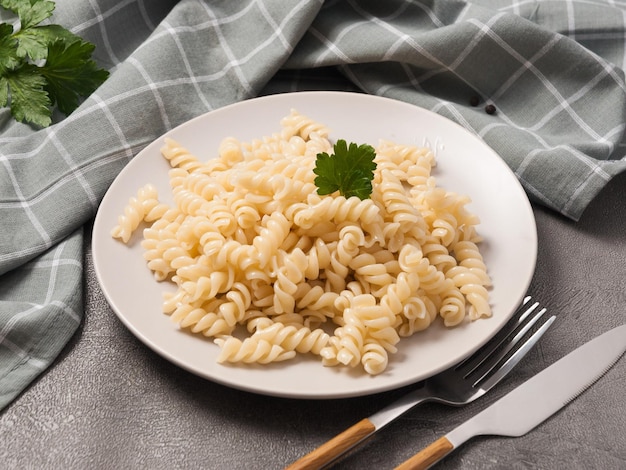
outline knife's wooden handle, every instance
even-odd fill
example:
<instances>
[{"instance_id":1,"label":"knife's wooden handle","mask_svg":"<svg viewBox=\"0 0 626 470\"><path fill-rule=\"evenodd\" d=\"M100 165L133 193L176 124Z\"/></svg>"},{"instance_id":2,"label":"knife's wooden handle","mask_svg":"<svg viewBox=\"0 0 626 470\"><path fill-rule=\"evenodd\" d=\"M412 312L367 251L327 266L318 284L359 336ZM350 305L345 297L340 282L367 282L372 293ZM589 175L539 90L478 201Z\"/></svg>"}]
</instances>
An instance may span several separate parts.
<instances>
[{"instance_id":1,"label":"knife's wooden handle","mask_svg":"<svg viewBox=\"0 0 626 470\"><path fill-rule=\"evenodd\" d=\"M376 430L375 425L366 418L365 418L344 431L293 463L284 470L312 470L321 468L370 435Z\"/></svg>"},{"instance_id":2,"label":"knife's wooden handle","mask_svg":"<svg viewBox=\"0 0 626 470\"><path fill-rule=\"evenodd\" d=\"M410 458L398 466L395 470L422 470L427 468L444 457L454 449L454 447L447 438L443 436Z\"/></svg>"}]
</instances>

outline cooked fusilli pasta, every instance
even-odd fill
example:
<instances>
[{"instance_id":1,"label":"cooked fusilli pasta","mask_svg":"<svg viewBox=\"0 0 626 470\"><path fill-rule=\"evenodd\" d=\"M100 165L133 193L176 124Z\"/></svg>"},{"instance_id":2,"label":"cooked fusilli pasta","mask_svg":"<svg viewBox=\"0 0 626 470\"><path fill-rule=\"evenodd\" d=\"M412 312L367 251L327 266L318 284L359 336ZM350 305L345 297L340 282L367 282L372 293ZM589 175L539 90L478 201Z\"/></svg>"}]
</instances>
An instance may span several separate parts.
<instances>
[{"instance_id":1,"label":"cooked fusilli pasta","mask_svg":"<svg viewBox=\"0 0 626 470\"><path fill-rule=\"evenodd\" d=\"M154 187L147 184L131 199L111 234L126 243L142 222L148 223L142 242L144 258L157 279L174 282L178 290L164 295L163 310L182 328L213 338L220 349L218 362L267 363L291 359L298 354L316 354L326 366L362 367L367 374L384 373L400 339L427 328L440 316L446 327L491 315L488 290L491 282L478 247L477 217L466 209L469 198L438 187L431 171L436 162L430 149L382 141L378 146L371 199L346 198L337 194L318 196L313 171L317 154L332 150L328 128L294 111L282 120L279 132L247 143L228 136L216 150L216 158L203 162L174 140L166 138L162 153L172 167L169 175L174 205L160 203Z\"/></svg>"}]
</instances>

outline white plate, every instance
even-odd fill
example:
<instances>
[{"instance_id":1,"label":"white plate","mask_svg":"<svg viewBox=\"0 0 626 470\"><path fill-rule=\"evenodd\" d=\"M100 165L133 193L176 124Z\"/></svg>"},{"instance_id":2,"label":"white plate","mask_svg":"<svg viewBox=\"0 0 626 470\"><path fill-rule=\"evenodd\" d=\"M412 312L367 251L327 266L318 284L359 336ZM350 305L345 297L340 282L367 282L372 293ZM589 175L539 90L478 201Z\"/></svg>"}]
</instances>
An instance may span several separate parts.
<instances>
[{"instance_id":1,"label":"white plate","mask_svg":"<svg viewBox=\"0 0 626 470\"><path fill-rule=\"evenodd\" d=\"M222 108L198 117L167 133L203 160L213 156L221 140L229 135L247 141L279 131L279 121L293 109L330 127L332 138L376 145L380 137L400 143L431 146L438 161L434 173L440 186L472 197L469 209L480 217L479 233L485 238L480 247L493 282L491 297L493 317L446 329L438 324L408 339L401 339L398 353L393 355L385 373L375 376L341 367L324 367L317 358L301 358L268 366L234 366L217 364L218 346L208 339L183 332L162 311L162 293L169 284L155 282L142 257L140 229L126 246L109 235L130 196L146 183L155 183L162 199L171 194L167 174L170 164L159 154L164 138L159 138L136 156L114 181L103 200L95 220L93 236L93 256L96 273L105 296L116 314L129 330L154 351L181 367L198 375L231 387L268 395L298 398L338 398L365 395L397 388L426 378L447 368L478 349L504 325L524 297L534 272L537 250L536 224L530 204L519 182L503 160L477 137L444 117L404 102L368 95L337 92L300 92L257 98Z\"/></svg>"}]
</instances>

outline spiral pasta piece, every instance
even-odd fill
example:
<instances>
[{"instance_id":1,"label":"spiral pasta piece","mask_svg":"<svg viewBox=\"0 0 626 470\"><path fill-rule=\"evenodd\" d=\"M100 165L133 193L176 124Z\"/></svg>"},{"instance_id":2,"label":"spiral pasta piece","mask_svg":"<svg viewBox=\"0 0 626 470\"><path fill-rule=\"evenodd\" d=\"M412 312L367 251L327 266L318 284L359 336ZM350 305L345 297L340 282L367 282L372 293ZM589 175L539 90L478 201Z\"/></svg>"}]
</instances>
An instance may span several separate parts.
<instances>
[{"instance_id":1,"label":"spiral pasta piece","mask_svg":"<svg viewBox=\"0 0 626 470\"><path fill-rule=\"evenodd\" d=\"M265 340L273 344L277 344L286 351L295 351L299 353L311 353L319 355L322 348L326 346L330 337L324 330L320 329L312 330L305 326L299 327L291 325L285 325L279 322L275 322L265 327L256 330L252 337L258 340Z\"/></svg>"},{"instance_id":2,"label":"spiral pasta piece","mask_svg":"<svg viewBox=\"0 0 626 470\"><path fill-rule=\"evenodd\" d=\"M286 351L278 345L263 339L259 340L251 337L246 338L242 341L235 337L230 336L225 338L216 338L215 342L220 348L220 353L217 359L218 362L249 363L256 363L265 364L292 359L295 355L295 351Z\"/></svg>"},{"instance_id":3,"label":"spiral pasta piece","mask_svg":"<svg viewBox=\"0 0 626 470\"><path fill-rule=\"evenodd\" d=\"M120 238L124 243L128 242L132 234L136 230L140 223L150 216L150 220L155 220L159 214L150 213L158 210L161 214L165 212L165 207L159 204L157 190L153 185L147 184L138 190L136 197L131 197L124 209L124 213L118 217L118 224L112 229L111 234L114 238Z\"/></svg>"},{"instance_id":4,"label":"spiral pasta piece","mask_svg":"<svg viewBox=\"0 0 626 470\"><path fill-rule=\"evenodd\" d=\"M313 133L321 137L325 137L329 135L329 130L326 126L300 114L297 110L291 110L290 114L282 119L281 122L283 129L282 137L287 139L292 136L297 135L308 141Z\"/></svg>"},{"instance_id":5,"label":"spiral pasta piece","mask_svg":"<svg viewBox=\"0 0 626 470\"><path fill-rule=\"evenodd\" d=\"M304 229L310 228L318 222L330 219L337 224L345 222L362 222L366 224L372 223L380 217L379 212L379 208L374 204L372 200L361 200L355 196L348 198L341 196L320 199L309 206L302 210L295 215L294 220L295 224ZM316 196L309 199L316 200Z\"/></svg>"},{"instance_id":6,"label":"spiral pasta piece","mask_svg":"<svg viewBox=\"0 0 626 470\"><path fill-rule=\"evenodd\" d=\"M192 172L203 167L203 164L198 160L196 156L191 153L185 147L181 146L174 140L169 138L165 138L165 144L161 149L162 155L169 161L171 166L179 168L187 171Z\"/></svg>"}]
</instances>

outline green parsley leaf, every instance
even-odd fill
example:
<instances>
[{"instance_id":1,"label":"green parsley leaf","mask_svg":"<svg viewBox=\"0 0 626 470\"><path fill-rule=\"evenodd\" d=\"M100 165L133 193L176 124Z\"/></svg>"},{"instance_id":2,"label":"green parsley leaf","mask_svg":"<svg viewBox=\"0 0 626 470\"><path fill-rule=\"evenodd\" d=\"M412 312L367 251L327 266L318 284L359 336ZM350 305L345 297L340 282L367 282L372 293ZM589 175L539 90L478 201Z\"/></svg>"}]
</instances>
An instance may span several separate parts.
<instances>
[{"instance_id":1,"label":"green parsley leaf","mask_svg":"<svg viewBox=\"0 0 626 470\"><path fill-rule=\"evenodd\" d=\"M75 110L81 98L89 95L108 78L109 72L99 68L90 57L96 47L58 24L39 25L39 23L49 18L54 10L55 2L48 0L0 0L0 7L10 11L19 17L19 25L18 29L7 23L0 23L0 107L10 107L11 113L17 121L30 123L38 126L45 127L51 124L52 108L55 104L61 112L67 115Z\"/></svg>"},{"instance_id":2,"label":"green parsley leaf","mask_svg":"<svg viewBox=\"0 0 626 470\"><path fill-rule=\"evenodd\" d=\"M71 43L81 38L60 26L52 24L53 25L46 25L33 27L25 30L21 30L14 35L18 42L17 53L18 57L28 57L33 60L47 59L49 45L53 43L57 40L62 40L67 43Z\"/></svg>"},{"instance_id":3,"label":"green parsley leaf","mask_svg":"<svg viewBox=\"0 0 626 470\"><path fill-rule=\"evenodd\" d=\"M10 93L10 107L13 117L20 122L29 122L42 127L46 127L50 125L51 121L51 103L47 93L44 89L46 82L45 78L41 75L37 67L31 64L25 64L25 65L1 78L1 80L7 82Z\"/></svg>"},{"instance_id":4,"label":"green parsley leaf","mask_svg":"<svg viewBox=\"0 0 626 470\"><path fill-rule=\"evenodd\" d=\"M358 145L354 143L347 144L345 140L338 140L334 146L334 154L330 155L325 152L317 154L315 172L317 176L314 181L320 195L330 194L337 191L346 198L356 196L363 200L370 197L372 190L372 182L376 165L374 159L376 155L373 147L367 144Z\"/></svg>"},{"instance_id":5,"label":"green parsley leaf","mask_svg":"<svg viewBox=\"0 0 626 470\"><path fill-rule=\"evenodd\" d=\"M90 94L107 78L108 72L98 69L97 64L90 58L95 46L90 43L79 40L67 44L63 41L58 40L50 45L46 64L41 67L41 73L47 80L46 90L49 92L52 103L57 105L60 111L66 114L71 113L78 105L79 98Z\"/></svg>"},{"instance_id":6,"label":"green parsley leaf","mask_svg":"<svg viewBox=\"0 0 626 470\"><path fill-rule=\"evenodd\" d=\"M8 93L9 85L7 79L3 77L0 77L0 106L2 107L6 107L8 103Z\"/></svg>"},{"instance_id":7,"label":"green parsley leaf","mask_svg":"<svg viewBox=\"0 0 626 470\"><path fill-rule=\"evenodd\" d=\"M11 25L3 23L4 24L0 24L0 75L3 75L9 71L19 66L20 60L16 54L17 40L12 36L13 28Z\"/></svg>"},{"instance_id":8,"label":"green parsley leaf","mask_svg":"<svg viewBox=\"0 0 626 470\"><path fill-rule=\"evenodd\" d=\"M22 30L27 29L38 24L51 16L55 6L54 2L47 0L0 0L0 6L18 15Z\"/></svg>"}]
</instances>

